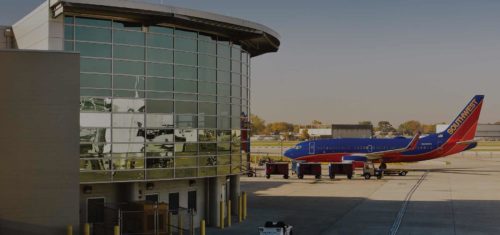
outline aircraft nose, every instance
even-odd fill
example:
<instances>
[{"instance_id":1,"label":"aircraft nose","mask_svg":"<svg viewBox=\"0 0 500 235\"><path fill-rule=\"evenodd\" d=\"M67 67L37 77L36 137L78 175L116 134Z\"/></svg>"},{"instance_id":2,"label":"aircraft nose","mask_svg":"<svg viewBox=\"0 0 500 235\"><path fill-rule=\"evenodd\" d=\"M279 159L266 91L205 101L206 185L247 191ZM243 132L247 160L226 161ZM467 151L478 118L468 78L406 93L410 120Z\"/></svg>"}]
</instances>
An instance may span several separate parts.
<instances>
[{"instance_id":1,"label":"aircraft nose","mask_svg":"<svg viewBox=\"0 0 500 235\"><path fill-rule=\"evenodd\" d=\"M285 156L289 158L293 158L294 149L289 149L284 152L284 156Z\"/></svg>"}]
</instances>

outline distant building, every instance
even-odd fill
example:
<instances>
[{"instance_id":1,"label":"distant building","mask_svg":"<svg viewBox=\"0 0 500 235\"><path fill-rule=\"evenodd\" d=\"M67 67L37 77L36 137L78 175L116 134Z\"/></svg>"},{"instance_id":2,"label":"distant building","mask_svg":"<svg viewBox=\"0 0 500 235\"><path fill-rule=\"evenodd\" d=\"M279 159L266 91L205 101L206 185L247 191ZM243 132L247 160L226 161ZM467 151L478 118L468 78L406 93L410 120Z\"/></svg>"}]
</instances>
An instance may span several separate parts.
<instances>
[{"instance_id":1,"label":"distant building","mask_svg":"<svg viewBox=\"0 0 500 235\"><path fill-rule=\"evenodd\" d=\"M311 139L326 138L331 138L332 134L332 129L330 128L312 128L310 129L306 128L304 129L300 129L299 131L299 135L305 131L306 129Z\"/></svg>"},{"instance_id":2,"label":"distant building","mask_svg":"<svg viewBox=\"0 0 500 235\"><path fill-rule=\"evenodd\" d=\"M332 127L332 138L372 138L373 134L373 126L371 125L367 125L347 124L333 124Z\"/></svg>"},{"instance_id":3,"label":"distant building","mask_svg":"<svg viewBox=\"0 0 500 235\"><path fill-rule=\"evenodd\" d=\"M478 124L476 131L476 133L475 138L479 140L500 140L500 125L498 124ZM436 125L436 132L438 133L446 130L446 128L450 125L448 124L440 124Z\"/></svg>"}]
</instances>

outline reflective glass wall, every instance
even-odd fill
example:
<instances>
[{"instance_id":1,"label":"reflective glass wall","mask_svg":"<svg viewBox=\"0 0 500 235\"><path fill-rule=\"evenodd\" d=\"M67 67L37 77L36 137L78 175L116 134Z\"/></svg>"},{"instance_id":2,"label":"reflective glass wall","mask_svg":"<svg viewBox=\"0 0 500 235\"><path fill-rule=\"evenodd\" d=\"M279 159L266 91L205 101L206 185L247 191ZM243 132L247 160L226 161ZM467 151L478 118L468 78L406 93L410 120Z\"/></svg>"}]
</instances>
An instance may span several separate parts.
<instances>
[{"instance_id":1,"label":"reflective glass wall","mask_svg":"<svg viewBox=\"0 0 500 235\"><path fill-rule=\"evenodd\" d=\"M65 50L81 52L80 149L80 173L82 182L129 181L200 177L240 173L245 164L248 145L249 81L249 55L238 45L226 39L174 27L148 26L139 23L80 17L65 16Z\"/></svg>"}]
</instances>

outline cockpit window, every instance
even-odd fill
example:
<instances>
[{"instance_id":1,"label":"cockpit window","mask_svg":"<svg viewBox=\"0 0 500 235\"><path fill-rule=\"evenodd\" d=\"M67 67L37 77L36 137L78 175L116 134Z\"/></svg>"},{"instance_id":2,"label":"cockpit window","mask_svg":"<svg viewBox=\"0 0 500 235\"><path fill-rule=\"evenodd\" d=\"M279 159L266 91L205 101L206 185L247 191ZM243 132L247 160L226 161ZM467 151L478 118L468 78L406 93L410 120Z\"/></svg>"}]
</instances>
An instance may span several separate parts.
<instances>
[{"instance_id":1,"label":"cockpit window","mask_svg":"<svg viewBox=\"0 0 500 235\"><path fill-rule=\"evenodd\" d=\"M295 148L295 149L300 150L302 147L303 146L297 145Z\"/></svg>"}]
</instances>

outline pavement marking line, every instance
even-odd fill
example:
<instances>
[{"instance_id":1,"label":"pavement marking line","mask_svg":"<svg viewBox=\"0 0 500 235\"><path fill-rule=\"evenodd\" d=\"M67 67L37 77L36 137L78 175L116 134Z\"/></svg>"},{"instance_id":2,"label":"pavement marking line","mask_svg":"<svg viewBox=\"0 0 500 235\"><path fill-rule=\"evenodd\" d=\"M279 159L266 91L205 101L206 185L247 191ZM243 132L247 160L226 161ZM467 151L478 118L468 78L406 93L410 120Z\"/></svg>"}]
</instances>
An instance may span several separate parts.
<instances>
[{"instance_id":1,"label":"pavement marking line","mask_svg":"<svg viewBox=\"0 0 500 235\"><path fill-rule=\"evenodd\" d=\"M424 180L430 171L428 169L419 179L407 194L401 208L398 213L394 222L389 232L390 235L396 235L398 231L410 200L413 194Z\"/></svg>"}]
</instances>

